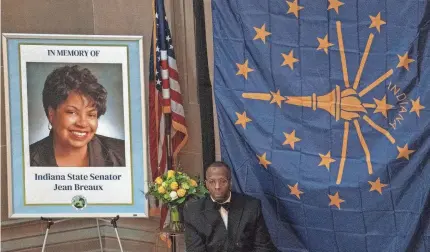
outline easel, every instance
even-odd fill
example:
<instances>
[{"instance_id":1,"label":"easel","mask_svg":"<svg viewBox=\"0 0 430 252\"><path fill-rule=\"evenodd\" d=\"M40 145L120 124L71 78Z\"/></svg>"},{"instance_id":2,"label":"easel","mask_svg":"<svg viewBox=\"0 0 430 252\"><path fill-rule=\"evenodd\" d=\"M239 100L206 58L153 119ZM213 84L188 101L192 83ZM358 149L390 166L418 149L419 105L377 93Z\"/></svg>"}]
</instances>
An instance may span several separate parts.
<instances>
[{"instance_id":1,"label":"easel","mask_svg":"<svg viewBox=\"0 0 430 252\"><path fill-rule=\"evenodd\" d=\"M101 252L103 252L103 248L100 230L99 220L112 224L113 228L114 228L121 252L123 252L123 250L120 238L117 229L117 222L119 219L119 215L117 215L117 216L109 220L96 218L97 226ZM54 221L50 218L47 218L41 217L41 220L47 222L46 230L44 240L42 247L42 252L45 252L46 243L50 228L54 224L70 220L72 219L65 219Z\"/></svg>"}]
</instances>

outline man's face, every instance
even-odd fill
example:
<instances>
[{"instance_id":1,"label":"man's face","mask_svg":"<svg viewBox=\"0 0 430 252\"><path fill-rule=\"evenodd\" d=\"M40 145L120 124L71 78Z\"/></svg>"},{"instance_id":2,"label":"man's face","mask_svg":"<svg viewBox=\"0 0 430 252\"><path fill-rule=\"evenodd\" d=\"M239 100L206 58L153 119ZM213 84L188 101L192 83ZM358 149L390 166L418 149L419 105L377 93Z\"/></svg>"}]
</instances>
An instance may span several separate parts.
<instances>
[{"instance_id":1,"label":"man's face","mask_svg":"<svg viewBox=\"0 0 430 252\"><path fill-rule=\"evenodd\" d=\"M98 127L98 122L97 111L92 102L86 97L75 92L71 92L66 100L55 109L49 108L49 120L52 125L55 141L63 147L68 148L80 148L86 146L93 137Z\"/></svg>"},{"instance_id":2,"label":"man's face","mask_svg":"<svg viewBox=\"0 0 430 252\"><path fill-rule=\"evenodd\" d=\"M206 172L206 186L212 198L216 201L221 203L228 199L230 192L231 187L229 170L225 167L209 167Z\"/></svg>"}]
</instances>

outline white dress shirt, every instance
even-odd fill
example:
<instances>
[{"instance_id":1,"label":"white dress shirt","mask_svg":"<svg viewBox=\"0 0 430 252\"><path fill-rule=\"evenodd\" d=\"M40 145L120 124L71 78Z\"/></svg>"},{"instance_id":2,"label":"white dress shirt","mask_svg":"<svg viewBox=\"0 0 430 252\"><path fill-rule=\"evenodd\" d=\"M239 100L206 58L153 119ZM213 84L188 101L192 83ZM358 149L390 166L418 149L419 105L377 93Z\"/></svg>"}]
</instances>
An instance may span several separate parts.
<instances>
[{"instance_id":1,"label":"white dress shirt","mask_svg":"<svg viewBox=\"0 0 430 252\"><path fill-rule=\"evenodd\" d=\"M228 226L228 211L222 207L221 207L219 211L220 213L226 228L227 230ZM231 191L230 194L227 200L219 204L223 204L231 201ZM215 201L211 196L212 201L215 202Z\"/></svg>"}]
</instances>

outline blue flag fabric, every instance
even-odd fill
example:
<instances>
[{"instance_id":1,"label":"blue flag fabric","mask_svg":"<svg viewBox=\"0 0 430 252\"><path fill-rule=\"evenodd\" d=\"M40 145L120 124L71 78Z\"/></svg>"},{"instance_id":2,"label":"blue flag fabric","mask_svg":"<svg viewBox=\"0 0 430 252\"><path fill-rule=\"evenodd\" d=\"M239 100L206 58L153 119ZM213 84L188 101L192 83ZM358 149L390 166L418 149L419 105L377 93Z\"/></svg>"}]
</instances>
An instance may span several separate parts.
<instances>
[{"instance_id":1,"label":"blue flag fabric","mask_svg":"<svg viewBox=\"0 0 430 252\"><path fill-rule=\"evenodd\" d=\"M262 200L264 216L275 244L280 251L367 251L430 251L430 34L430 4L425 0L327 0L212 0L214 55L215 60L214 79L215 100L219 124L222 159L233 168L233 190L254 196Z\"/></svg>"}]
</instances>

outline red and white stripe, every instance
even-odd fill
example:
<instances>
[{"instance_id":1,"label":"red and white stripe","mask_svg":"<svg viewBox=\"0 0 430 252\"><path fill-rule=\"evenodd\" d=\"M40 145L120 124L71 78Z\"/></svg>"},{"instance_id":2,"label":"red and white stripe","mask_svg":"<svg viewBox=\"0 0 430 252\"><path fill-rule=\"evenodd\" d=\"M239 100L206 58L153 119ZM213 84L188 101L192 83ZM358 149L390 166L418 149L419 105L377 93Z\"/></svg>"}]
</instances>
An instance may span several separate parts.
<instances>
[{"instance_id":1,"label":"red and white stripe","mask_svg":"<svg viewBox=\"0 0 430 252\"><path fill-rule=\"evenodd\" d=\"M151 83L150 88L150 127L155 132L151 132L150 139L151 167L157 167L157 169L152 169L152 178L154 179L164 173L167 169L167 146L165 132L165 118L163 113L171 113L172 123L171 135L173 159L173 163L174 165L179 152L184 146L187 141L188 137L185 119L184 109L182 104L181 89L179 83L179 76L177 70L176 60L172 57L168 56L167 51L160 51L161 80L162 90L161 94L155 87L155 83Z\"/></svg>"}]
</instances>

